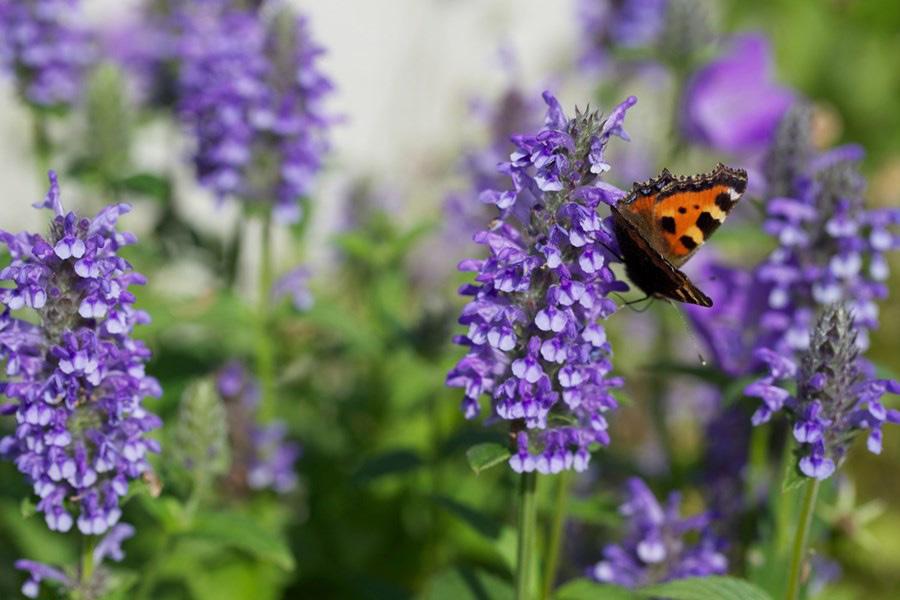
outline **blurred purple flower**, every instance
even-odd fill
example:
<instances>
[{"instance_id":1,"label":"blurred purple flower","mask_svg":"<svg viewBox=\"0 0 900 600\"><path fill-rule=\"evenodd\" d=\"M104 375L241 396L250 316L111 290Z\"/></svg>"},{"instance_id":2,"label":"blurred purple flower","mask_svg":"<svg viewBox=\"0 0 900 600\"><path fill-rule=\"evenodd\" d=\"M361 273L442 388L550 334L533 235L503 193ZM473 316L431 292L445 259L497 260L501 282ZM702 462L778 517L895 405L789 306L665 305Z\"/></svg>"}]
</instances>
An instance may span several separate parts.
<instances>
[{"instance_id":1,"label":"blurred purple flower","mask_svg":"<svg viewBox=\"0 0 900 600\"><path fill-rule=\"evenodd\" d=\"M13 261L0 272L0 276L14 285L0 290L0 303L6 308L0 317L0 354L6 363L6 378L0 384L4 395L16 402L3 408L3 413L16 415L16 433L0 440L0 449L31 482L40 499L36 509L44 514L49 529L66 532L76 523L83 534L99 535L115 524L120 516L119 499L127 494L129 481L151 469L146 454L160 450L157 442L147 437L148 432L160 426L160 420L141 406L144 397L161 395L160 385L143 371L151 352L142 343L129 337L134 326L149 322L149 315L132 307L135 297L127 288L146 282L118 253L119 248L135 242L134 235L115 231L116 220L130 208L123 204L107 206L92 220L64 212L55 173L50 171L51 186L45 201L34 206L54 210L49 236L0 232L0 239L8 248ZM38 317L37 322L12 317L12 312L27 309Z\"/></svg>"},{"instance_id":2,"label":"blurred purple flower","mask_svg":"<svg viewBox=\"0 0 900 600\"><path fill-rule=\"evenodd\" d=\"M758 357L770 367L767 376L749 385L745 390L746 395L759 398L764 402L753 416L754 426L767 422L775 412L784 410L788 413L794 437L802 449L798 467L805 476L825 479L831 476L843 460L850 442L858 431L868 430L867 446L870 452L880 454L882 447L882 426L885 422L900 423L900 411L885 409L880 400L885 393L900 394L900 382L874 378L868 365L859 359L858 329L851 311L844 305L837 304L826 308L815 325L810 342L800 357L800 365L788 357L764 348L758 351ZM786 382L796 382L796 394L792 394Z\"/></svg>"},{"instance_id":3,"label":"blurred purple flower","mask_svg":"<svg viewBox=\"0 0 900 600\"><path fill-rule=\"evenodd\" d=\"M178 51L180 70L177 93L183 122L195 135L197 142L194 160L200 182L214 191L219 198L235 197L252 202L271 203L276 219L285 223L297 222L301 216L300 200L310 192L328 147L328 130L334 119L325 113L322 102L332 89L331 82L320 72L317 62L324 50L312 41L308 20L285 9L265 20L261 13L236 9L220 3L196 3L181 13Z\"/></svg>"},{"instance_id":4,"label":"blurred purple flower","mask_svg":"<svg viewBox=\"0 0 900 600\"><path fill-rule=\"evenodd\" d=\"M680 517L680 494L671 494L665 507L661 506L651 491L641 479L633 478L628 481L628 499L620 508L620 513L628 520L628 532L622 543L607 545L603 551L603 559L588 570L588 575L597 581L616 584L633 588L683 578L725 574L728 561L722 551L723 543L714 536L710 528L711 518L706 513L684 518ZM683 538L695 532L700 535L700 542L690 546Z\"/></svg>"},{"instance_id":5,"label":"blurred purple flower","mask_svg":"<svg viewBox=\"0 0 900 600\"><path fill-rule=\"evenodd\" d=\"M87 31L74 24L73 19L79 8L79 0L0 0L0 65L14 74L22 96L35 105L47 107L72 104L81 95L83 74L93 59L93 51Z\"/></svg>"},{"instance_id":6,"label":"blurred purple flower","mask_svg":"<svg viewBox=\"0 0 900 600\"><path fill-rule=\"evenodd\" d=\"M546 91L544 97L548 107L544 128L535 135L514 135L516 150L499 168L512 179L514 189L502 191L487 189L481 192L482 200L497 205L501 215L488 230L476 233L474 240L490 249L487 260L463 260L459 270L476 272L475 283L462 286L460 293L473 298L458 319L469 330L454 340L469 351L448 374L447 385L466 389L462 407L467 418L473 418L480 412L479 397L489 393L495 418L511 421L518 449L508 461L514 470L554 473L567 469L584 470L588 465L590 445L609 443L604 413L618 406L609 390L621 386L621 379L607 377L612 368L606 332L597 321L608 317L617 307L607 294L628 288L616 278L609 265L613 259L607 247L616 247L610 228L595 212L599 204L615 202L625 194L599 178L610 166L604 162L604 148L613 135L627 139L622 126L626 110L637 101L633 96L621 104L604 120L596 113L578 113L574 119L567 118L556 98Z\"/></svg>"},{"instance_id":7,"label":"blurred purple flower","mask_svg":"<svg viewBox=\"0 0 900 600\"><path fill-rule=\"evenodd\" d=\"M682 99L682 130L688 139L711 147L716 150L738 154L746 154L765 149L772 141L779 122L794 100L793 94L786 88L778 85L771 78L771 53L767 39L762 34L746 34L733 39L730 49L694 74L688 83Z\"/></svg>"},{"instance_id":8,"label":"blurred purple flower","mask_svg":"<svg viewBox=\"0 0 900 600\"><path fill-rule=\"evenodd\" d=\"M584 38L583 63L590 66L603 66L610 61L610 53L619 48L626 48L630 49L648 47L656 44L664 28L668 0L580 0L578 4L578 19L582 28Z\"/></svg>"},{"instance_id":9,"label":"blurred purple flower","mask_svg":"<svg viewBox=\"0 0 900 600\"><path fill-rule=\"evenodd\" d=\"M295 310L300 312L304 312L310 309L314 303L314 298L309 288L310 272L308 268L301 266L293 269L285 274L277 280L273 287L272 292L273 299L277 302L289 297Z\"/></svg>"},{"instance_id":10,"label":"blurred purple flower","mask_svg":"<svg viewBox=\"0 0 900 600\"><path fill-rule=\"evenodd\" d=\"M254 490L271 489L279 493L286 493L294 489L298 483L294 465L302 452L299 445L287 439L287 425L278 420L260 424L258 416L259 387L240 362L232 361L221 369L217 377L217 387L224 400L228 413L229 433L232 449L232 472L230 478L236 483Z\"/></svg>"}]
</instances>

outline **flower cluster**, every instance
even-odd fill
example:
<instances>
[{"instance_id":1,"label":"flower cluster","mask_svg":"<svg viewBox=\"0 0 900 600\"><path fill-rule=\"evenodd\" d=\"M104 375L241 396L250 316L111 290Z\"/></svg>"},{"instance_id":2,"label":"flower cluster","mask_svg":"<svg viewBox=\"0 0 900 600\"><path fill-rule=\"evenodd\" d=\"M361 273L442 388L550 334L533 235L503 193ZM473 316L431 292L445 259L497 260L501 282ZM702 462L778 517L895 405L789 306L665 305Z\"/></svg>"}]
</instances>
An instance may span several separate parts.
<instances>
[{"instance_id":1,"label":"flower cluster","mask_svg":"<svg viewBox=\"0 0 900 600\"><path fill-rule=\"evenodd\" d=\"M79 583L75 577L71 577L59 569L46 564L29 560L18 560L15 564L16 569L28 572L29 577L21 588L23 595L29 598L35 598L39 596L41 582L45 580L54 582L62 588L76 593L72 595L78 596ZM132 537L135 532L134 527L123 522L114 526L95 547L92 556L92 560L95 567L100 566L107 557L119 563L124 557L124 553L121 547L122 542ZM88 588L95 589L94 581L83 582Z\"/></svg>"},{"instance_id":2,"label":"flower cluster","mask_svg":"<svg viewBox=\"0 0 900 600\"><path fill-rule=\"evenodd\" d=\"M88 34L70 21L78 8L79 0L0 0L0 64L15 74L23 96L33 104L46 107L70 104L77 99L80 93L83 74L91 61L93 54Z\"/></svg>"},{"instance_id":3,"label":"flower cluster","mask_svg":"<svg viewBox=\"0 0 900 600\"><path fill-rule=\"evenodd\" d=\"M309 281L311 274L309 269L303 265L292 269L279 278L272 287L272 297L275 302L279 302L289 298L294 309L300 312L308 311L314 305L314 297L309 287Z\"/></svg>"},{"instance_id":4,"label":"flower cluster","mask_svg":"<svg viewBox=\"0 0 900 600\"><path fill-rule=\"evenodd\" d=\"M769 375L746 388L745 394L763 399L763 404L753 416L754 425L768 421L774 412L786 409L793 425L793 436L801 446L798 467L804 475L822 480L831 476L844 457L849 444L858 431L868 430L867 448L878 455L882 448L882 426L885 422L900 423L900 411L886 409L879 400L886 393L900 394L900 383L892 380L877 379L872 376L870 367L860 360L857 338L858 327L850 310L843 303L825 308L814 327L811 342L801 356L799 365L789 357L761 348L757 355L769 366ZM785 381L796 383L796 393L792 395Z\"/></svg>"},{"instance_id":5,"label":"flower cluster","mask_svg":"<svg viewBox=\"0 0 900 600\"><path fill-rule=\"evenodd\" d=\"M816 155L810 146L810 111L800 104L786 112L764 163L767 219L762 227L777 240L777 247L756 268L745 270L713 264L705 272L715 280L709 292L716 305L709 311L688 310L693 322L727 372L740 375L762 367L756 350L766 348L777 354L789 356L808 347L813 318L819 308L840 301L849 302L859 330L858 341L862 350L868 346L868 332L878 326L878 301L887 297L888 268L885 254L900 247L900 237L893 231L900 222L900 208L866 210L863 200L865 182L857 168L863 152L856 146L845 146Z\"/></svg>"},{"instance_id":6,"label":"flower cluster","mask_svg":"<svg viewBox=\"0 0 900 600\"><path fill-rule=\"evenodd\" d=\"M771 197L767 205L766 232L778 239L778 246L757 270L757 279L769 289L766 311L761 320L764 335L773 339L770 348L781 354L807 348L816 308L843 301L849 302L859 330L859 342L862 349L868 346L868 331L878 327L878 309L876 301L886 297L888 270L885 253L900 248L900 237L890 230L900 222L900 209L865 210L863 198L865 181L857 168L863 154L859 146L843 146L810 158L803 164L783 173L770 172L770 184L775 192L787 190L788 195ZM805 111L791 111L782 125L770 154L778 157L812 155L796 147L809 146L809 122L799 125L794 120L810 118ZM790 178L790 183L778 180L777 175ZM769 159L769 165L786 161ZM797 137L798 132L804 132L806 137Z\"/></svg>"},{"instance_id":7,"label":"flower cluster","mask_svg":"<svg viewBox=\"0 0 900 600\"><path fill-rule=\"evenodd\" d=\"M641 479L633 478L628 481L628 499L620 508L620 513L628 519L628 532L622 543L605 546L602 559L589 570L588 575L600 582L636 587L683 578L725 574L728 561L722 551L723 544L713 535L710 528L711 518L705 513L685 518L680 517L680 496L676 493L671 494L665 507L661 506L653 494ZM695 545L688 545L683 538L691 532L698 532L701 540Z\"/></svg>"},{"instance_id":8,"label":"flower cluster","mask_svg":"<svg viewBox=\"0 0 900 600\"><path fill-rule=\"evenodd\" d=\"M458 319L468 332L454 340L469 350L446 377L448 386L464 388L463 412L472 419L480 412L479 399L484 394L491 395L494 416L510 421L518 448L509 461L515 471L558 472L565 469L585 470L592 443L608 444L606 412L617 406L610 390L623 384L620 378L609 377L611 349L600 321L617 310L608 293L627 289L610 268L615 240L609 224L596 214L600 203L615 203L624 193L599 179L610 167L604 160L605 147L612 136L626 137L621 127L626 112L637 100L631 96L603 120L597 113L578 114L574 119L567 118L557 100L548 91L544 96L548 109L544 128L536 134L514 136L516 151L499 168L513 180L513 190L483 190L482 199L496 204L501 213L488 230L478 232L473 240L488 247L487 259L462 261L460 270L477 272L475 283L461 287L461 294L473 297Z\"/></svg>"},{"instance_id":9,"label":"flower cluster","mask_svg":"<svg viewBox=\"0 0 900 600\"><path fill-rule=\"evenodd\" d=\"M217 378L217 387L226 404L232 453L232 470L230 479L234 484L256 490L271 489L279 493L286 493L294 489L298 483L294 465L302 452L298 445L286 439L287 429L286 424L277 420L260 424L257 414L259 399L259 388L239 362L232 362L221 369Z\"/></svg>"},{"instance_id":10,"label":"flower cluster","mask_svg":"<svg viewBox=\"0 0 900 600\"><path fill-rule=\"evenodd\" d=\"M0 232L0 239L8 248L13 261L0 274L13 285L0 290L0 303L5 307L0 318L0 355L7 366L1 392L15 403L3 407L4 414L15 414L16 432L0 440L0 452L14 461L18 469L29 478L40 500L37 507L52 530L68 531L75 521L70 511L75 511L78 529L85 534L102 534L120 518L119 499L127 493L129 481L149 470L147 452L158 452L158 444L145 434L160 425L159 419L142 408L142 399L162 392L157 382L143 371L151 352L142 343L130 337L133 326L150 321L147 314L132 307L136 297L127 289L146 280L116 253L122 246L135 242L134 235L115 231L116 220L129 209L127 205L112 205L102 210L94 219L80 218L63 210L55 173L50 173L51 188L44 202L35 206L54 210L49 236ZM38 322L14 317L12 312L26 309L37 314Z\"/></svg>"},{"instance_id":11,"label":"flower cluster","mask_svg":"<svg viewBox=\"0 0 900 600\"><path fill-rule=\"evenodd\" d=\"M328 148L327 133L332 120L323 110L323 100L332 88L330 81L320 72L317 62L323 51L311 38L308 20L285 9L266 21L259 11L236 9L225 2L195 4L179 14L179 76L177 94L181 118L196 137L195 165L199 180L220 198L231 196L250 201L273 202L274 215L282 222L296 222L301 216L300 199L308 194Z\"/></svg>"}]
</instances>

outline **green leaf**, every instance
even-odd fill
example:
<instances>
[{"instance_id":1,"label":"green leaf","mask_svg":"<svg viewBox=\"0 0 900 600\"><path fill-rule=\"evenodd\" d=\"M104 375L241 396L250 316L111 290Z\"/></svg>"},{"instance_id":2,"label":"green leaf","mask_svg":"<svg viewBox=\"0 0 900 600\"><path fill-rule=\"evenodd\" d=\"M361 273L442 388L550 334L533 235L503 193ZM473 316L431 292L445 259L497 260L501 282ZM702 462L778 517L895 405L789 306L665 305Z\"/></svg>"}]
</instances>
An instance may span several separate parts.
<instances>
[{"instance_id":1,"label":"green leaf","mask_svg":"<svg viewBox=\"0 0 900 600\"><path fill-rule=\"evenodd\" d=\"M470 466L476 475L506 461L510 456L510 452L508 448L500 444L492 443L481 443L471 447L465 452Z\"/></svg>"},{"instance_id":2,"label":"green leaf","mask_svg":"<svg viewBox=\"0 0 900 600\"><path fill-rule=\"evenodd\" d=\"M130 192L146 196L159 201L167 201L171 196L171 185L168 179L151 173L139 173L123 178L116 183L123 191Z\"/></svg>"},{"instance_id":3,"label":"green leaf","mask_svg":"<svg viewBox=\"0 0 900 600\"><path fill-rule=\"evenodd\" d=\"M287 571L294 570L295 561L285 540L281 535L263 528L258 521L242 513L227 511L229 512L201 513L196 517L191 530L187 535L212 540L246 552L261 560L272 563Z\"/></svg>"},{"instance_id":4,"label":"green leaf","mask_svg":"<svg viewBox=\"0 0 900 600\"><path fill-rule=\"evenodd\" d=\"M554 596L555 600L633 600L641 598L636 592L630 589L618 586L607 584L603 584L587 579L581 578L566 583L557 590Z\"/></svg>"},{"instance_id":5,"label":"green leaf","mask_svg":"<svg viewBox=\"0 0 900 600\"><path fill-rule=\"evenodd\" d=\"M641 596L647 598L664 598L671 600L772 600L771 596L759 588L748 582L740 579L722 576L712 576L708 577L699 577L677 580L662 584L642 588L638 591Z\"/></svg>"},{"instance_id":6,"label":"green leaf","mask_svg":"<svg viewBox=\"0 0 900 600\"><path fill-rule=\"evenodd\" d=\"M388 475L406 473L422 466L423 462L421 458L415 451L408 449L398 449L381 454L365 462L352 477L354 484L362 485L384 476Z\"/></svg>"},{"instance_id":7,"label":"green leaf","mask_svg":"<svg viewBox=\"0 0 900 600\"><path fill-rule=\"evenodd\" d=\"M465 522L481 534L488 538L495 539L499 537L501 530L501 525L490 517L466 505L446 496L437 496L432 499L438 504Z\"/></svg>"},{"instance_id":8,"label":"green leaf","mask_svg":"<svg viewBox=\"0 0 900 600\"><path fill-rule=\"evenodd\" d=\"M440 573L427 584L426 591L421 595L422 600L505 600L514 598L514 591L512 585L508 582L492 574L463 567L459 567Z\"/></svg>"}]
</instances>

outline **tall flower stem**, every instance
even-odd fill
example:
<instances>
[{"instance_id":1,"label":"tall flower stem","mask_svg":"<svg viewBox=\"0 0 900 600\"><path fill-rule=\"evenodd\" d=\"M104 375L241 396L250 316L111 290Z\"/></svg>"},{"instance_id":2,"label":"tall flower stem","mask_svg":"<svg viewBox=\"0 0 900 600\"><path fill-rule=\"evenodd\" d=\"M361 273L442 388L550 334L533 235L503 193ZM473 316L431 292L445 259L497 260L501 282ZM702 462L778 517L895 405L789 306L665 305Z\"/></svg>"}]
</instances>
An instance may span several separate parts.
<instances>
[{"instance_id":1,"label":"tall flower stem","mask_svg":"<svg viewBox=\"0 0 900 600\"><path fill-rule=\"evenodd\" d=\"M554 501L551 526L549 534L549 542L543 576L542 600L550 600L556 578L562 544L562 537L569 496L573 479L571 471L564 471L558 476L556 493Z\"/></svg>"},{"instance_id":2,"label":"tall flower stem","mask_svg":"<svg viewBox=\"0 0 900 600\"><path fill-rule=\"evenodd\" d=\"M77 599L83 598L86 600L89 596L87 591L93 578L94 566L94 561L93 556L97 541L96 536L88 535L82 536L82 551L80 559L79 580L78 592Z\"/></svg>"},{"instance_id":3,"label":"tall flower stem","mask_svg":"<svg viewBox=\"0 0 900 600\"><path fill-rule=\"evenodd\" d=\"M801 586L801 575L802 567L806 554L809 533L820 482L816 479L811 479L806 485L804 496L802 502L800 516L794 540L787 590L785 600L798 600Z\"/></svg>"},{"instance_id":4,"label":"tall flower stem","mask_svg":"<svg viewBox=\"0 0 900 600\"><path fill-rule=\"evenodd\" d=\"M32 108L31 114L32 120L32 140L37 166L38 181L43 185L45 184L48 172L51 167L52 151L53 153L52 143L47 126L47 117L37 108Z\"/></svg>"},{"instance_id":5,"label":"tall flower stem","mask_svg":"<svg viewBox=\"0 0 900 600\"><path fill-rule=\"evenodd\" d=\"M536 472L525 472L520 475L519 500L517 557L515 596L516 600L530 600L531 568L533 561L533 552L535 545L536 523L536 503L535 499L536 481Z\"/></svg>"},{"instance_id":6,"label":"tall flower stem","mask_svg":"<svg viewBox=\"0 0 900 600\"><path fill-rule=\"evenodd\" d=\"M263 218L261 230L258 302L256 353L256 365L261 391L259 416L263 423L270 421L274 418L275 408L275 352L270 329L272 304L271 299L273 280L272 249L272 215L269 209Z\"/></svg>"}]
</instances>

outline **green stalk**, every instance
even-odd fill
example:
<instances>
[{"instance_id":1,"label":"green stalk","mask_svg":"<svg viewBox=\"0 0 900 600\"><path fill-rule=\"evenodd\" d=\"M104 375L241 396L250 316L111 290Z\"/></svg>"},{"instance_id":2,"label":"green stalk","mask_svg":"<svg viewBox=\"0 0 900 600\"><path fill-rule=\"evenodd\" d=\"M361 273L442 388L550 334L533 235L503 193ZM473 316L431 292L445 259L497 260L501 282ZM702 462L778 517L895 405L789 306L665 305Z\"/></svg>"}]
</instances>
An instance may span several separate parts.
<instances>
[{"instance_id":1,"label":"green stalk","mask_svg":"<svg viewBox=\"0 0 900 600\"><path fill-rule=\"evenodd\" d=\"M273 420L275 414L275 353L270 328L270 322L272 306L271 295L273 280L272 249L272 217L270 209L263 219L261 231L261 250L259 276L256 358L257 375L259 379L261 392L259 417L263 423Z\"/></svg>"},{"instance_id":2,"label":"green stalk","mask_svg":"<svg viewBox=\"0 0 900 600\"><path fill-rule=\"evenodd\" d=\"M571 471L565 470L558 476L556 495L554 502L551 528L549 534L549 543L543 578L542 600L549 600L556 580L562 543L562 537L570 492L573 479Z\"/></svg>"},{"instance_id":3,"label":"green stalk","mask_svg":"<svg viewBox=\"0 0 900 600\"><path fill-rule=\"evenodd\" d=\"M519 493L518 534L515 593L516 600L531 600L530 588L531 580L531 568L533 561L533 553L535 544L536 526L536 504L535 500L536 476L534 472L521 473Z\"/></svg>"},{"instance_id":4,"label":"green stalk","mask_svg":"<svg viewBox=\"0 0 900 600\"><path fill-rule=\"evenodd\" d=\"M31 112L32 120L32 139L37 165L39 183L42 190L47 184L47 176L48 172L51 167L52 149L52 144L47 127L47 122L46 117L38 108L32 108Z\"/></svg>"},{"instance_id":5,"label":"green stalk","mask_svg":"<svg viewBox=\"0 0 900 600\"><path fill-rule=\"evenodd\" d=\"M77 599L88 599L91 595L90 593L91 583L94 573L94 560L93 556L97 541L96 536L82 535L82 550L80 559L79 578L79 584L73 597Z\"/></svg>"},{"instance_id":6,"label":"green stalk","mask_svg":"<svg viewBox=\"0 0 900 600\"><path fill-rule=\"evenodd\" d=\"M809 534L820 481L812 478L806 485L805 493L802 502L799 522L794 540L787 591L785 596L786 600L798 600L801 587L801 574L806 555Z\"/></svg>"}]
</instances>

